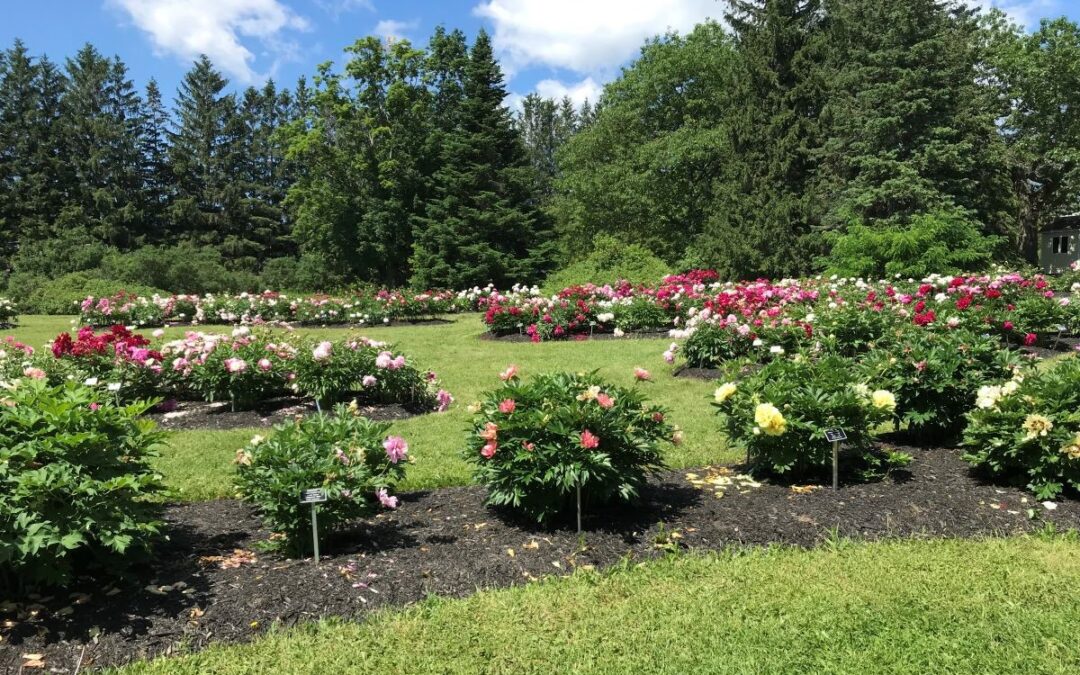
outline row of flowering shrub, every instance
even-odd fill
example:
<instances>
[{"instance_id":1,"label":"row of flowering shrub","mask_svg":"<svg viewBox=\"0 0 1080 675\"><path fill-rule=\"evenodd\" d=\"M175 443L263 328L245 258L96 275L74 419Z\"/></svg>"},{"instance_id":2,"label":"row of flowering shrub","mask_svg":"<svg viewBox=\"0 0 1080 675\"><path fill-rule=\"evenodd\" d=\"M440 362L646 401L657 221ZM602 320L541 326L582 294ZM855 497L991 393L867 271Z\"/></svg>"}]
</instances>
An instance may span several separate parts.
<instances>
[{"instance_id":1,"label":"row of flowering shrub","mask_svg":"<svg viewBox=\"0 0 1080 675\"><path fill-rule=\"evenodd\" d=\"M62 333L52 342L49 350L37 353L32 348L8 339L0 353L0 377L6 380L25 377L57 383L75 381L102 388L119 401L151 399L230 401L234 408L250 407L267 400L286 395L308 397L323 406L354 398L364 402L413 404L445 410L453 398L440 386L435 372L421 370L391 345L361 337L324 341L238 327L228 334L189 332L179 340L163 341L163 331L155 331L154 340L118 325L99 332L86 326L74 334Z\"/></svg>"},{"instance_id":2,"label":"row of flowering shrub","mask_svg":"<svg viewBox=\"0 0 1080 675\"><path fill-rule=\"evenodd\" d=\"M325 295L295 296L269 291L253 294L196 296L192 295L158 296L147 297L121 293L111 297L87 297L78 304L81 324L97 327L119 324L137 327L152 327L167 324L221 324L226 325L272 323L276 322L305 325L348 325L367 326L384 324L396 321L416 321L430 319L445 314L477 310L494 289L474 289L466 292L456 293L445 291L421 293L382 290L370 293L357 293L339 297Z\"/></svg>"},{"instance_id":3,"label":"row of flowering shrub","mask_svg":"<svg viewBox=\"0 0 1080 675\"><path fill-rule=\"evenodd\" d=\"M9 298L0 297L0 327L15 327L18 323L18 310L14 303Z\"/></svg>"},{"instance_id":4,"label":"row of flowering shrub","mask_svg":"<svg viewBox=\"0 0 1080 675\"><path fill-rule=\"evenodd\" d=\"M687 338L704 329L711 329L710 343L688 353L694 367L712 367L719 360L750 354L785 342L814 338L819 332L832 336L839 349L858 350L891 325L904 323L924 327L968 328L997 334L1014 343L1052 340L1064 332L1080 331L1080 303L1073 302L1077 287L1055 291L1047 278L1007 274L958 277L934 276L921 280L816 279L722 283L703 273L669 277L657 286L634 286L624 283L613 286L575 286L546 298L533 289L487 295L483 322L494 335L526 334L534 341L572 338L598 333L670 330L674 337Z\"/></svg>"}]
</instances>

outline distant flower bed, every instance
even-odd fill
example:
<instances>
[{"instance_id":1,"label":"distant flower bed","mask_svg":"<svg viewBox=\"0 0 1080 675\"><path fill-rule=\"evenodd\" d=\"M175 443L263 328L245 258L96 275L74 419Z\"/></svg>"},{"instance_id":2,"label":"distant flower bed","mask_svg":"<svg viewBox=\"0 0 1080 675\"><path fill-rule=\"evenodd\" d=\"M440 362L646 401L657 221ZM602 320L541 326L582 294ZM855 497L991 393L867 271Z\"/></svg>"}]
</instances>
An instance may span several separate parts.
<instances>
[{"instance_id":1,"label":"distant flower bed","mask_svg":"<svg viewBox=\"0 0 1080 675\"><path fill-rule=\"evenodd\" d=\"M487 297L484 288L458 293L446 291L415 293L383 290L373 293L360 293L339 297L325 295L293 296L270 291L254 294L193 296L185 295L143 297L124 293L100 298L89 296L78 304L81 323L96 327L119 324L137 327L161 326L167 323L192 324L253 325L276 322L305 325L347 325L368 326L386 324L396 321L415 321L432 319L440 315L475 310Z\"/></svg>"},{"instance_id":2,"label":"distant flower bed","mask_svg":"<svg viewBox=\"0 0 1080 675\"><path fill-rule=\"evenodd\" d=\"M73 334L61 333L51 344L49 350L37 353L31 348L9 339L0 352L0 373L5 381L25 377L53 382L75 381L104 389L119 402L146 399L226 401L241 409L281 396L296 396L313 399L322 406L353 399L363 402L408 404L446 410L453 398L440 387L436 373L417 368L412 361L389 344L360 337L320 341L240 327L227 334L188 332L182 339L162 342L163 331L155 331L154 341L117 324L99 333L87 326Z\"/></svg>"}]
</instances>

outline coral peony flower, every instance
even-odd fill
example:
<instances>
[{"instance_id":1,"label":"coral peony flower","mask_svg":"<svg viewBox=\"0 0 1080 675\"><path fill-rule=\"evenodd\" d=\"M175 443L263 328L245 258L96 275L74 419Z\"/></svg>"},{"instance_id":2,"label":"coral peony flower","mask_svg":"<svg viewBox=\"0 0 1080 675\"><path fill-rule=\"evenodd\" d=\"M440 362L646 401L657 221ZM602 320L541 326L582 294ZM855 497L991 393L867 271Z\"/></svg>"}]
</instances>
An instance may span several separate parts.
<instances>
[{"instance_id":1,"label":"coral peony flower","mask_svg":"<svg viewBox=\"0 0 1080 675\"><path fill-rule=\"evenodd\" d=\"M517 377L518 373L518 367L515 365L509 365L499 376L502 381L508 381Z\"/></svg>"},{"instance_id":2,"label":"coral peony flower","mask_svg":"<svg viewBox=\"0 0 1080 675\"><path fill-rule=\"evenodd\" d=\"M599 446L601 440L587 429L581 432L580 437L580 447L587 449L593 449Z\"/></svg>"},{"instance_id":3,"label":"coral peony flower","mask_svg":"<svg viewBox=\"0 0 1080 675\"><path fill-rule=\"evenodd\" d=\"M648 381L651 379L651 375L649 371L640 367L635 367L634 372L634 376L637 381Z\"/></svg>"},{"instance_id":4,"label":"coral peony flower","mask_svg":"<svg viewBox=\"0 0 1080 675\"><path fill-rule=\"evenodd\" d=\"M491 459L496 452L497 448L497 442L494 440L489 440L483 447L480 452L481 455L487 459Z\"/></svg>"},{"instance_id":5,"label":"coral peony flower","mask_svg":"<svg viewBox=\"0 0 1080 675\"><path fill-rule=\"evenodd\" d=\"M615 404L615 399L605 393L600 393L596 395L596 400L600 407L604 409L608 409L612 408Z\"/></svg>"},{"instance_id":6,"label":"coral peony flower","mask_svg":"<svg viewBox=\"0 0 1080 675\"><path fill-rule=\"evenodd\" d=\"M511 399L505 399L499 403L498 408L499 412L505 414L510 414L514 412L516 408L516 404L515 400Z\"/></svg>"},{"instance_id":7,"label":"coral peony flower","mask_svg":"<svg viewBox=\"0 0 1080 675\"><path fill-rule=\"evenodd\" d=\"M487 422L484 427L484 430L479 433L479 436L483 439L489 441L494 441L497 439L498 429L498 425L493 422Z\"/></svg>"},{"instance_id":8,"label":"coral peony flower","mask_svg":"<svg viewBox=\"0 0 1080 675\"><path fill-rule=\"evenodd\" d=\"M408 445L403 437L397 436L390 436L384 441L383 446L390 461L395 464L407 457Z\"/></svg>"}]
</instances>

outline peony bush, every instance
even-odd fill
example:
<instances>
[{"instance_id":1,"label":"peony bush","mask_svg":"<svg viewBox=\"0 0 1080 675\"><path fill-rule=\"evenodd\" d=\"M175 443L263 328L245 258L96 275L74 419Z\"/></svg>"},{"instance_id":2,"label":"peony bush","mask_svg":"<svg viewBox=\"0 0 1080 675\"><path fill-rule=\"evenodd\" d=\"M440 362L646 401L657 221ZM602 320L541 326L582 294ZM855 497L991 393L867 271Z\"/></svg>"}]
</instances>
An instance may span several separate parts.
<instances>
[{"instance_id":1,"label":"peony bush","mask_svg":"<svg viewBox=\"0 0 1080 675\"><path fill-rule=\"evenodd\" d=\"M1026 484L1040 499L1053 499L1067 489L1080 490L1080 358L1074 356L1057 361L1052 366L1026 374L1016 373L1011 377L985 385L978 390L976 404L968 415L968 423L963 439L966 460L976 467L1002 479Z\"/></svg>"},{"instance_id":2,"label":"peony bush","mask_svg":"<svg viewBox=\"0 0 1080 675\"><path fill-rule=\"evenodd\" d=\"M396 483L403 479L407 463L412 462L407 442L401 437L388 435L389 425L373 422L357 415L354 408L338 404L332 413L323 413L278 425L269 437L255 436L247 446L237 451L235 462L237 466L236 485L239 496L257 509L267 528L278 535L267 542L267 546L298 556L310 548L311 528L309 507L298 503L304 489L323 488L329 501L319 505L318 521L321 536L353 520L398 507L398 498L391 494Z\"/></svg>"},{"instance_id":3,"label":"peony bush","mask_svg":"<svg viewBox=\"0 0 1080 675\"><path fill-rule=\"evenodd\" d=\"M155 503L165 492L161 476L148 463L157 445L164 439L152 423L139 417L151 404L147 402L121 407L110 405L98 391L72 382L53 387L43 380L24 378L3 383L0 404L0 590L5 596L43 586L63 586L75 576L93 572L116 574L147 552L162 526Z\"/></svg>"},{"instance_id":4,"label":"peony bush","mask_svg":"<svg viewBox=\"0 0 1080 675\"><path fill-rule=\"evenodd\" d=\"M583 505L594 506L616 501L629 501L637 497L648 473L663 467L662 448L678 438L678 432L667 423L664 410L647 402L639 389L612 386L594 374L547 373L524 383L513 365L502 374L503 385L489 393L484 400L473 407L475 413L465 457L474 467L474 479L487 488L486 504L508 507L542 524L574 513L578 486L581 491Z\"/></svg>"},{"instance_id":5,"label":"peony bush","mask_svg":"<svg viewBox=\"0 0 1080 675\"><path fill-rule=\"evenodd\" d=\"M831 466L832 450L824 432L831 428L842 428L847 434L846 446L858 453L869 454L874 430L892 417L897 405L896 396L876 382L862 380L844 359L830 356L816 361L797 356L789 359L776 359L740 381L723 383L715 389L713 404L730 442L746 451L752 470L793 477L814 474Z\"/></svg>"},{"instance_id":6,"label":"peony bush","mask_svg":"<svg viewBox=\"0 0 1080 675\"><path fill-rule=\"evenodd\" d=\"M10 328L18 325L18 310L14 303L9 298L0 297L0 327Z\"/></svg>"}]
</instances>

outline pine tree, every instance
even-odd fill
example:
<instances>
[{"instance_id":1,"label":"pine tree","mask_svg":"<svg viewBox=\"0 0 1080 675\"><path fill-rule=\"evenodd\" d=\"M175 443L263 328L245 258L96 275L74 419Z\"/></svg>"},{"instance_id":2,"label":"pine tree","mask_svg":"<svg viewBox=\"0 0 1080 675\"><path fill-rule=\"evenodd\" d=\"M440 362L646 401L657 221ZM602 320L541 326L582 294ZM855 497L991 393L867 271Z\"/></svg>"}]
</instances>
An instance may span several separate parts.
<instances>
[{"instance_id":1,"label":"pine tree","mask_svg":"<svg viewBox=\"0 0 1080 675\"><path fill-rule=\"evenodd\" d=\"M143 209L146 222L143 228L144 236L148 243L167 243L173 236L166 226L165 216L173 194L173 181L168 159L168 137L170 122L169 114L164 105L157 82L152 78L147 84L140 117L138 136L140 163L139 173L142 186Z\"/></svg>"},{"instance_id":2,"label":"pine tree","mask_svg":"<svg viewBox=\"0 0 1080 675\"><path fill-rule=\"evenodd\" d=\"M821 0L729 0L728 22L733 29L740 60L729 94L735 105L725 126L730 155L723 163L712 216L696 250L701 263L712 265L731 278L795 275L809 271L815 246L811 233L820 222L822 203L811 189L821 148L820 113L824 98L821 63L823 43Z\"/></svg>"},{"instance_id":3,"label":"pine tree","mask_svg":"<svg viewBox=\"0 0 1080 675\"><path fill-rule=\"evenodd\" d=\"M851 221L880 227L906 224L914 215L958 209L998 233L1008 217L1010 185L1002 160L1003 144L996 128L995 113L980 90L978 29L973 10L940 0L883 0L871 3L854 0L830 0L830 100L825 112L829 135L822 172L830 206L826 224L837 228Z\"/></svg>"},{"instance_id":4,"label":"pine tree","mask_svg":"<svg viewBox=\"0 0 1080 675\"><path fill-rule=\"evenodd\" d=\"M539 214L530 192L532 171L520 137L503 102L506 94L502 74L493 54L489 36L482 30L473 44L465 71L462 103L455 125L442 140L439 165L433 179L434 191L414 239L413 284L419 287L464 287L491 282L502 285L536 279L546 269L551 253L550 230Z\"/></svg>"},{"instance_id":5,"label":"pine tree","mask_svg":"<svg viewBox=\"0 0 1080 675\"><path fill-rule=\"evenodd\" d=\"M236 212L235 204L225 202L231 197L227 193L230 180L227 171L232 152L229 146L233 134L227 134L227 128L236 107L233 95L223 94L227 82L213 66L208 57L202 55L182 80L175 102L175 131L170 134L169 161L174 175L176 195L169 209L169 218L172 225L185 233L187 238L202 244L217 244L233 229L227 217Z\"/></svg>"}]
</instances>

